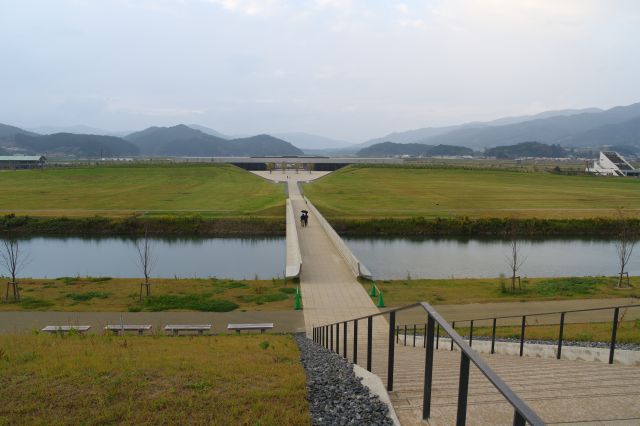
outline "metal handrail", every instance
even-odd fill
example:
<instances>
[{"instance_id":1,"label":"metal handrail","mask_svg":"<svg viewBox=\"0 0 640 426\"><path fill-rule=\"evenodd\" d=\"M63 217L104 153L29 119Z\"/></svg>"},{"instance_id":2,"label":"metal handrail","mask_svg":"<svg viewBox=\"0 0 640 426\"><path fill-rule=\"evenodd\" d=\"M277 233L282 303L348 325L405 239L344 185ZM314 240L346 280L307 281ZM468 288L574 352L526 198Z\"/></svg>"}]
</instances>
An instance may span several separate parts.
<instances>
[{"instance_id":1,"label":"metal handrail","mask_svg":"<svg viewBox=\"0 0 640 426\"><path fill-rule=\"evenodd\" d=\"M396 327L395 323L396 312L418 307L422 307L427 314L427 324L425 328L426 344L425 371L423 401L423 419L429 419L431 408L432 376L433 371L435 327L438 323L438 336L440 328L445 331L460 349L461 357L456 423L463 426L466 422L466 416L470 361L474 364L481 372L505 398L514 409L513 425L522 426L528 423L532 425L544 425L543 421L482 359L430 304L422 302L348 320L320 326L313 327L313 341L334 352L334 327L335 331L335 352L340 354L340 324L343 324L343 357L347 356L347 324L351 322L354 327L354 337L353 353L354 363L357 362L357 337L358 322L367 319L367 370L371 371L373 317L389 315L389 338L387 374L387 391L393 391L394 356L395 352Z\"/></svg>"},{"instance_id":2,"label":"metal handrail","mask_svg":"<svg viewBox=\"0 0 640 426\"><path fill-rule=\"evenodd\" d=\"M496 331L498 319L521 318L520 345L519 355L523 356L524 352L526 321L527 317L539 316L560 315L558 340L556 358L561 359L562 348L564 335L565 316L569 313L589 312L594 311L613 310L612 327L612 331L609 346L609 358L608 363L613 365L616 347L616 343L620 309L640 307L640 304L620 305L607 307L548 312L522 315L514 315L479 318L458 320L452 321L453 329L457 323L469 323L469 347L473 342L474 322L492 320L491 354L495 354ZM404 325L404 344L406 347L407 325ZM400 326L396 327L396 340L399 340L400 330ZM414 345L415 347L416 325L418 324L413 324L413 329ZM453 350L453 341L451 344L451 350Z\"/></svg>"},{"instance_id":3,"label":"metal handrail","mask_svg":"<svg viewBox=\"0 0 640 426\"><path fill-rule=\"evenodd\" d=\"M618 308L623 308L640 307L640 304L635 304L631 305L619 305L606 307L596 308L589 308L573 310L569 310L549 312L540 313L526 314L527 317L535 316L554 315L565 313L572 313L581 312L596 311L613 309ZM496 319L517 318L523 317L520 315L509 315L507 316L501 316L482 318L465 319L461 320L456 320L456 322L460 322L479 321Z\"/></svg>"}]
</instances>

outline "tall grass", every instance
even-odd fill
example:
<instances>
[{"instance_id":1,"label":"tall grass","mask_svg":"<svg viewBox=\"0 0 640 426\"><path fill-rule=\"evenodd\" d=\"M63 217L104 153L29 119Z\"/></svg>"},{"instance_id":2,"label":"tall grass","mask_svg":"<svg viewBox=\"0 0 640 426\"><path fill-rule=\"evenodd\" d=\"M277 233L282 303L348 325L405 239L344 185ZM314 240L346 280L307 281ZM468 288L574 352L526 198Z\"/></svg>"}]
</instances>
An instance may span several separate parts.
<instances>
[{"instance_id":1,"label":"tall grass","mask_svg":"<svg viewBox=\"0 0 640 426\"><path fill-rule=\"evenodd\" d=\"M290 336L257 335L197 337L119 337L88 335L82 336L16 335L1 334L0 342L0 424L191 424L310 425L304 372L300 364L297 346ZM267 349L261 349L260 344L268 341Z\"/></svg>"}]
</instances>

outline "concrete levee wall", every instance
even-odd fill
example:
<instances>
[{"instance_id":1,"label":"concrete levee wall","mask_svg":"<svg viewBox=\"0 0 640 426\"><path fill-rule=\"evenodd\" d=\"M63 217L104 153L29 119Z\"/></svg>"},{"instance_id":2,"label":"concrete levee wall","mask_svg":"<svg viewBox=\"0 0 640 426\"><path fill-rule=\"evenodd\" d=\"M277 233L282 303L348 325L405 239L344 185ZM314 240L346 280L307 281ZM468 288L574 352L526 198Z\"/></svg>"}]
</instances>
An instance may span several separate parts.
<instances>
[{"instance_id":1,"label":"concrete levee wall","mask_svg":"<svg viewBox=\"0 0 640 426\"><path fill-rule=\"evenodd\" d=\"M287 198L286 205L286 263L285 272L286 278L295 278L299 277L302 265L302 259L296 225L296 221L292 205L291 200Z\"/></svg>"},{"instance_id":2,"label":"concrete levee wall","mask_svg":"<svg viewBox=\"0 0 640 426\"><path fill-rule=\"evenodd\" d=\"M596 348L583 346L563 345L561 355L561 359L608 363L609 357L609 348ZM551 359L555 359L557 354L557 345L533 343L525 343L523 349L523 356ZM640 351L632 350L616 349L614 355L614 363L629 366L640 366ZM519 356L520 342L510 342L496 341L495 346L495 354ZM491 342L487 340L473 340L472 349L481 354L491 354ZM450 350L450 339L441 337L439 340L439 350ZM416 336L416 346L423 347L423 336ZM407 346L413 346L413 335L407 335ZM401 335L399 345L403 345L405 336ZM459 348L454 343L454 351L459 351Z\"/></svg>"},{"instance_id":3,"label":"concrete levee wall","mask_svg":"<svg viewBox=\"0 0 640 426\"><path fill-rule=\"evenodd\" d=\"M356 277L361 277L367 279L371 279L373 278L371 273L365 265L360 262L328 222L309 200L306 196L304 198L310 210L318 220L331 241L352 271Z\"/></svg>"}]
</instances>

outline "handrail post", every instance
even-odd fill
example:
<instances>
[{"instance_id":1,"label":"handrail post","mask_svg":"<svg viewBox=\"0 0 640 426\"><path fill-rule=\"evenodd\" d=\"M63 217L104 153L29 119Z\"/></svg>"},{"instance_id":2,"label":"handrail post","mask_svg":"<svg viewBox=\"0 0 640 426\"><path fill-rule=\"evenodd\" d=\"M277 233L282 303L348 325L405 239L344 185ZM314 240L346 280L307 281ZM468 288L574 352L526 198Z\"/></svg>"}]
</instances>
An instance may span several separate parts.
<instances>
[{"instance_id":1,"label":"handrail post","mask_svg":"<svg viewBox=\"0 0 640 426\"><path fill-rule=\"evenodd\" d=\"M343 356L346 360L347 356L347 324L346 320L343 324Z\"/></svg>"},{"instance_id":2,"label":"handrail post","mask_svg":"<svg viewBox=\"0 0 640 426\"><path fill-rule=\"evenodd\" d=\"M522 317L521 331L520 342L520 349L519 354L521 357L523 356L524 348L525 333L526 321L526 317L524 314Z\"/></svg>"},{"instance_id":3,"label":"handrail post","mask_svg":"<svg viewBox=\"0 0 640 426\"><path fill-rule=\"evenodd\" d=\"M388 339L389 345L388 351L387 386L387 391L393 391L394 360L395 347L394 342L394 333L396 322L396 315L395 311L390 312L389 331L389 335ZM405 326L405 346L406 344L406 324Z\"/></svg>"},{"instance_id":4,"label":"handrail post","mask_svg":"<svg viewBox=\"0 0 640 426\"><path fill-rule=\"evenodd\" d=\"M493 318L492 329L491 351L491 355L495 353L495 348L496 330L497 318Z\"/></svg>"},{"instance_id":5,"label":"handrail post","mask_svg":"<svg viewBox=\"0 0 640 426\"><path fill-rule=\"evenodd\" d=\"M326 326L322 326L321 329L322 336L321 337L321 345L324 347L326 347L326 331L325 333Z\"/></svg>"},{"instance_id":6,"label":"handrail post","mask_svg":"<svg viewBox=\"0 0 640 426\"><path fill-rule=\"evenodd\" d=\"M396 344L399 344L399 324L396 328Z\"/></svg>"},{"instance_id":7,"label":"handrail post","mask_svg":"<svg viewBox=\"0 0 640 426\"><path fill-rule=\"evenodd\" d=\"M329 342L330 347L330 351L333 352L334 341L333 324L329 326L330 330L330 335L329 337L330 343Z\"/></svg>"},{"instance_id":8,"label":"handrail post","mask_svg":"<svg viewBox=\"0 0 640 426\"><path fill-rule=\"evenodd\" d=\"M613 364L614 360L614 357L616 342L617 331L618 325L619 307L616 307L614 311L612 326L612 331L610 347L609 360L609 364Z\"/></svg>"},{"instance_id":9,"label":"handrail post","mask_svg":"<svg viewBox=\"0 0 640 426\"><path fill-rule=\"evenodd\" d=\"M565 318L565 312L562 312L561 315L560 320L560 324L558 342L557 356L556 357L558 360L561 359L562 346L563 342L563 334Z\"/></svg>"},{"instance_id":10,"label":"handrail post","mask_svg":"<svg viewBox=\"0 0 640 426\"><path fill-rule=\"evenodd\" d=\"M469 342L469 346L472 347L473 338L473 334L474 320L471 320L470 323L470 331Z\"/></svg>"},{"instance_id":11,"label":"handrail post","mask_svg":"<svg viewBox=\"0 0 640 426\"><path fill-rule=\"evenodd\" d=\"M426 348L427 329L427 323L424 324L423 341L423 348Z\"/></svg>"},{"instance_id":12,"label":"handrail post","mask_svg":"<svg viewBox=\"0 0 640 426\"><path fill-rule=\"evenodd\" d=\"M432 383L433 364L434 346L434 325L435 321L431 315L428 315L428 319L425 325L425 340L426 344L425 367L425 371L423 395L423 420L427 420L430 416Z\"/></svg>"},{"instance_id":13,"label":"handrail post","mask_svg":"<svg viewBox=\"0 0 640 426\"><path fill-rule=\"evenodd\" d=\"M413 347L417 346L416 345L416 324L414 324L413 327Z\"/></svg>"},{"instance_id":14,"label":"handrail post","mask_svg":"<svg viewBox=\"0 0 640 426\"><path fill-rule=\"evenodd\" d=\"M516 426L526 426L526 421L524 417L516 410L514 410L514 416L513 425Z\"/></svg>"},{"instance_id":15,"label":"handrail post","mask_svg":"<svg viewBox=\"0 0 640 426\"><path fill-rule=\"evenodd\" d=\"M340 352L340 330L339 323L337 323L335 324L336 328L336 353L339 354Z\"/></svg>"},{"instance_id":16,"label":"handrail post","mask_svg":"<svg viewBox=\"0 0 640 426\"><path fill-rule=\"evenodd\" d=\"M436 344L435 348L438 349L439 349L439 345L440 331L440 325L438 322L436 330Z\"/></svg>"},{"instance_id":17,"label":"handrail post","mask_svg":"<svg viewBox=\"0 0 640 426\"><path fill-rule=\"evenodd\" d=\"M465 352L461 351L461 356L459 380L459 384L457 408L457 415L456 424L461 426L466 424L467 398L468 394L469 374L470 361L469 358Z\"/></svg>"},{"instance_id":18,"label":"handrail post","mask_svg":"<svg viewBox=\"0 0 640 426\"><path fill-rule=\"evenodd\" d=\"M406 346L407 336L407 326L405 323L404 328L404 346Z\"/></svg>"},{"instance_id":19,"label":"handrail post","mask_svg":"<svg viewBox=\"0 0 640 426\"><path fill-rule=\"evenodd\" d=\"M354 332L353 345L353 364L357 364L358 344L358 320L354 320L354 329L353 334Z\"/></svg>"},{"instance_id":20,"label":"handrail post","mask_svg":"<svg viewBox=\"0 0 640 426\"><path fill-rule=\"evenodd\" d=\"M450 336L451 344L450 350L453 351L454 345L454 340L452 336ZM453 321L452 323L452 327L455 331L455 321Z\"/></svg>"},{"instance_id":21,"label":"handrail post","mask_svg":"<svg viewBox=\"0 0 640 426\"><path fill-rule=\"evenodd\" d=\"M373 320L372 316L368 316L367 333L367 370L371 372L372 370L372 336Z\"/></svg>"}]
</instances>

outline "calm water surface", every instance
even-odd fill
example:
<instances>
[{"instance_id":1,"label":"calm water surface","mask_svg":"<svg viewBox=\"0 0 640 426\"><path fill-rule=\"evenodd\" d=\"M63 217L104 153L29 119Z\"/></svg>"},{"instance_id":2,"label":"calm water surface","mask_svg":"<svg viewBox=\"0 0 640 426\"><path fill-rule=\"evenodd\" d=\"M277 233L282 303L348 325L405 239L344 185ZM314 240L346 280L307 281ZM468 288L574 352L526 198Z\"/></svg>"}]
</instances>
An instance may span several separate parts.
<instances>
[{"instance_id":1,"label":"calm water surface","mask_svg":"<svg viewBox=\"0 0 640 426\"><path fill-rule=\"evenodd\" d=\"M350 239L344 240L355 254L371 271L377 279L403 279L409 275L413 278L488 277L496 277L502 273L509 275L507 258L511 250L510 241L492 240L475 240L435 239L423 240L397 239ZM614 242L598 240L544 240L542 241L524 241L521 245L521 253L526 259L520 271L520 276L539 277L570 276L614 275L620 270ZM628 272L633 275L640 274L640 244L629 263Z\"/></svg>"},{"instance_id":2,"label":"calm water surface","mask_svg":"<svg viewBox=\"0 0 640 426\"><path fill-rule=\"evenodd\" d=\"M207 239L154 239L152 244L154 261L151 275L155 277L215 277L239 279L253 279L256 275L263 280L284 275L285 253L285 240L281 238L261 238L251 239L229 238L209 238ZM29 257L29 261L20 276L53 278L63 276L88 276L141 277L141 273L137 258L137 253L134 240L118 238L85 239L81 238L35 238L21 241L22 247Z\"/></svg>"},{"instance_id":3,"label":"calm water surface","mask_svg":"<svg viewBox=\"0 0 640 426\"><path fill-rule=\"evenodd\" d=\"M502 273L508 274L507 257L510 250L510 242L501 240L407 239L349 239L345 242L378 279L429 278L472 277L495 277ZM209 238L205 239L153 239L154 266L151 275L155 277L214 277L241 279L253 279L256 275L263 280L283 276L286 251L284 238ZM141 273L137 261L137 253L133 240L120 238L85 239L81 238L34 238L22 241L22 247L30 259L20 276L51 278L63 276L89 276L140 277ZM534 277L604 275L614 275L618 269L615 245L612 241L592 240L547 240L522 242L521 254L527 258L519 275ZM640 245L629 264L629 274L640 275Z\"/></svg>"}]
</instances>

